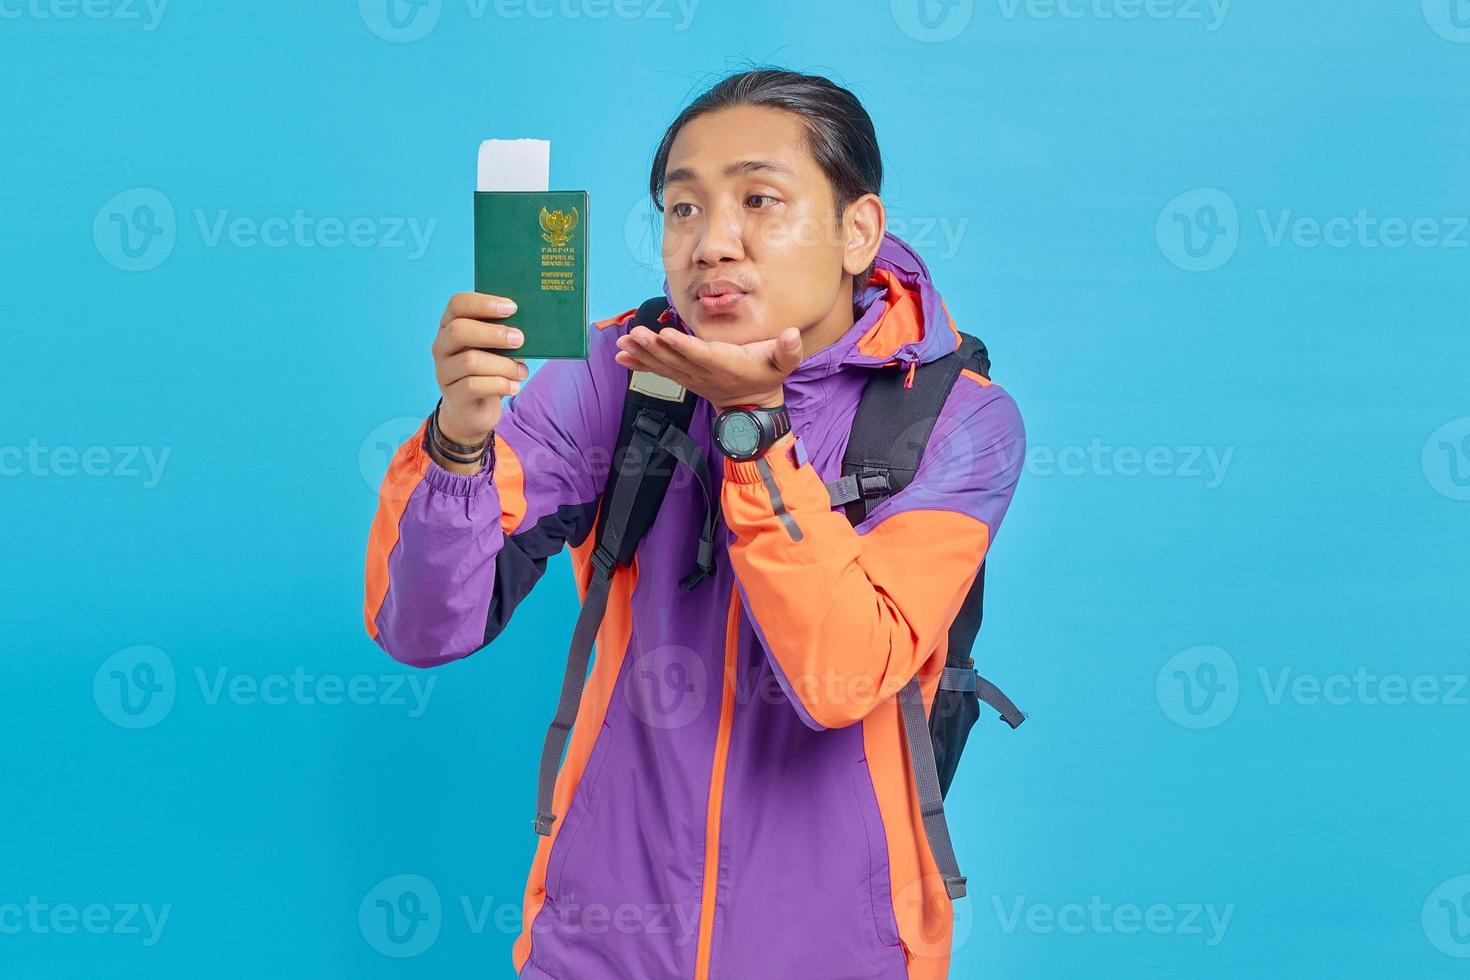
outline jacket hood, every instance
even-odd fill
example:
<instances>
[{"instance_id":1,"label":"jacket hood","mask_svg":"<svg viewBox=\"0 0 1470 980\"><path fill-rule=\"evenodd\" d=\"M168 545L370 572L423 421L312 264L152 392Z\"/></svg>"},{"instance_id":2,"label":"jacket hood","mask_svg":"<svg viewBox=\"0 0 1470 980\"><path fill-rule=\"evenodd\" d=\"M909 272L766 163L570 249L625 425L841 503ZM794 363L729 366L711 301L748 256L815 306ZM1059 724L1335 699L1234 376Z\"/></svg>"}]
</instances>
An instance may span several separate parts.
<instances>
[{"instance_id":1,"label":"jacket hood","mask_svg":"<svg viewBox=\"0 0 1470 980\"><path fill-rule=\"evenodd\" d=\"M854 299L855 325L829 347L807 356L787 382L800 382L824 377L847 365L873 367L896 364L907 368L945 356L959 347L959 334L922 258L907 243L892 233L885 233L874 263L874 271ZM667 278L664 283L665 296L670 300L670 314L678 328L689 331L674 308Z\"/></svg>"}]
</instances>

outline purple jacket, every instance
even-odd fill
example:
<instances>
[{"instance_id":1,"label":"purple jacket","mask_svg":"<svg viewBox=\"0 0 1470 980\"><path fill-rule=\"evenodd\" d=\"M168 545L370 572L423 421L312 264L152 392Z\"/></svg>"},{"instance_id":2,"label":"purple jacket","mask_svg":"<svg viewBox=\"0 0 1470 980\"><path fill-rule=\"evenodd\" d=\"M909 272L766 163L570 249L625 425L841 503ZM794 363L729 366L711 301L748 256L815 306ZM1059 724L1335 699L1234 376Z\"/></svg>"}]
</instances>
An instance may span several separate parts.
<instances>
[{"instance_id":1,"label":"purple jacket","mask_svg":"<svg viewBox=\"0 0 1470 980\"><path fill-rule=\"evenodd\" d=\"M884 501L856 528L830 503L824 481L836 478L863 384L875 369L902 370L952 352L959 336L924 264L905 243L889 235L857 303L861 318L838 342L808 357L783 385L793 428L756 462L729 462L711 445L709 403L698 403L689 433L706 454L721 497L715 576L686 592L677 583L691 568L705 504L699 486L681 466L632 566L617 569L584 696L555 790L553 834L541 839L528 879L513 964L523 980L765 980L936 980L948 974L953 911L924 836L895 692L916 673L929 704L945 660L948 628L1008 507L1025 456L1022 420L1008 393L968 369L950 392L913 484ZM633 310L592 325L588 360L547 361L512 399L496 431L494 468L471 477L449 473L427 457L420 432L401 446L384 480L369 546L365 614L368 633L398 661L425 668L469 655L494 641L553 555L570 546L579 595L588 590L592 536L630 374L613 360L616 337L632 327Z\"/></svg>"}]
</instances>

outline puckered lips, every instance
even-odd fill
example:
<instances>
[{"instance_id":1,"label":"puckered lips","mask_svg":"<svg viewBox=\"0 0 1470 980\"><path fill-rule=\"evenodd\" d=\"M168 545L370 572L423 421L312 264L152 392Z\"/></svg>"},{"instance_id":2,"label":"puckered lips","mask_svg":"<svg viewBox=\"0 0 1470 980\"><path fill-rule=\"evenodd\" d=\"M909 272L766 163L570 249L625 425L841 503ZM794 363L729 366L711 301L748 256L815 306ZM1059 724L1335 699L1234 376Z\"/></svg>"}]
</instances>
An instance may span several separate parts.
<instances>
[{"instance_id":1,"label":"puckered lips","mask_svg":"<svg viewBox=\"0 0 1470 980\"><path fill-rule=\"evenodd\" d=\"M695 292L702 312L711 315L734 314L747 294L746 290L730 279L714 279L701 284Z\"/></svg>"}]
</instances>

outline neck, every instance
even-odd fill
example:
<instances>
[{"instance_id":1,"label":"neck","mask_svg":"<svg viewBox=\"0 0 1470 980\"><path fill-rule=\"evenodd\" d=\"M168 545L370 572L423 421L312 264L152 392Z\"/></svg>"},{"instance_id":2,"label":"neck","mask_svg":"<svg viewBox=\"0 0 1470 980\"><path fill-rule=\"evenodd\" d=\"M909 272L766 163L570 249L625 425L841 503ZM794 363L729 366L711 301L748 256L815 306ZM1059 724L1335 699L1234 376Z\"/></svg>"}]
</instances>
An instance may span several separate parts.
<instances>
[{"instance_id":1,"label":"neck","mask_svg":"<svg viewBox=\"0 0 1470 980\"><path fill-rule=\"evenodd\" d=\"M855 324L854 311L855 296L852 275L843 275L844 286L838 292L839 300L823 318L802 330L803 358L811 357L834 344L846 334Z\"/></svg>"}]
</instances>

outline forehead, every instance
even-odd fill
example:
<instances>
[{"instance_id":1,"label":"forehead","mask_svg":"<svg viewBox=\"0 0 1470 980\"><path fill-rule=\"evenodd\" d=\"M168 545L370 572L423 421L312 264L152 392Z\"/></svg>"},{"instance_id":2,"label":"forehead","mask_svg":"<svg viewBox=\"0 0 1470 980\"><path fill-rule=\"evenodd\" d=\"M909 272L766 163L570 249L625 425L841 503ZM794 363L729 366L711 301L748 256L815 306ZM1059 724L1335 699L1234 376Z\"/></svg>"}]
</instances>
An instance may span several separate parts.
<instances>
[{"instance_id":1,"label":"forehead","mask_svg":"<svg viewBox=\"0 0 1470 980\"><path fill-rule=\"evenodd\" d=\"M807 146L807 131L800 117L791 112L765 107L739 106L705 114L684 125L672 144L665 170L666 177L691 170L698 180L706 183L726 178L725 168L743 161L769 161L790 170L796 180L820 179L821 173Z\"/></svg>"}]
</instances>

